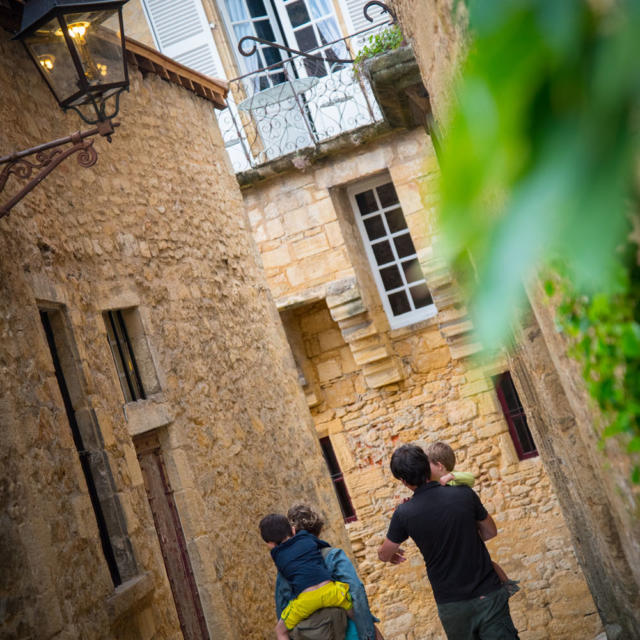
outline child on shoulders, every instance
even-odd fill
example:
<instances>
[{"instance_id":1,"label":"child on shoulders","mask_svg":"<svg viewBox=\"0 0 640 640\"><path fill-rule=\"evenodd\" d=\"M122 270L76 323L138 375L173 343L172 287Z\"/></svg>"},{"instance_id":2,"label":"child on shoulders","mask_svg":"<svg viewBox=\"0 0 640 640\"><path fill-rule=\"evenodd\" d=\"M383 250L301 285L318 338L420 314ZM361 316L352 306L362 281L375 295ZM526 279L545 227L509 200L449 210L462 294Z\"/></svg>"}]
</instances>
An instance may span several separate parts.
<instances>
[{"instance_id":1,"label":"child on shoulders","mask_svg":"<svg viewBox=\"0 0 640 640\"><path fill-rule=\"evenodd\" d=\"M295 597L289 603L282 612L275 629L278 640L288 640L289 636L288 631L319 609L327 607L339 607L347 610L348 615L352 605L348 584L332 580L321 554L321 549L330 545L308 532L303 530L296 533L285 516L278 514L271 514L264 517L259 524L261 535L270 548L270 553L278 570L290 584Z\"/></svg>"},{"instance_id":2,"label":"child on shoulders","mask_svg":"<svg viewBox=\"0 0 640 640\"><path fill-rule=\"evenodd\" d=\"M454 470L456 460L454 451L449 445L443 442L437 442L427 446L426 453L430 462L431 480L438 481L442 486L447 485L451 486L462 485L473 487L475 483L475 476L469 472L460 472ZM509 579L505 572L497 563L492 561L493 566L504 587L510 596L514 595L520 588L517 581Z\"/></svg>"}]
</instances>

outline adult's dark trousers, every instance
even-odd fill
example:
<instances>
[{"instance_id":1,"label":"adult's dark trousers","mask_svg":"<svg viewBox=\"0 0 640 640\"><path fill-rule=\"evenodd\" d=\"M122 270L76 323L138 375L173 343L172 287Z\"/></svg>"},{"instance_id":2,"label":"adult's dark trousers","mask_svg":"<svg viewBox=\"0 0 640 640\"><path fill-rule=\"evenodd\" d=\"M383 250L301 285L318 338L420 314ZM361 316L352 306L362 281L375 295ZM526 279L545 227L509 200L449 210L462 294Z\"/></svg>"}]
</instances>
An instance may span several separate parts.
<instances>
[{"instance_id":1,"label":"adult's dark trousers","mask_svg":"<svg viewBox=\"0 0 640 640\"><path fill-rule=\"evenodd\" d=\"M508 594L503 587L491 593L474 599L442 604L438 604L438 613L448 639L449 640L518 640L519 636L511 618L508 603Z\"/></svg>"}]
</instances>

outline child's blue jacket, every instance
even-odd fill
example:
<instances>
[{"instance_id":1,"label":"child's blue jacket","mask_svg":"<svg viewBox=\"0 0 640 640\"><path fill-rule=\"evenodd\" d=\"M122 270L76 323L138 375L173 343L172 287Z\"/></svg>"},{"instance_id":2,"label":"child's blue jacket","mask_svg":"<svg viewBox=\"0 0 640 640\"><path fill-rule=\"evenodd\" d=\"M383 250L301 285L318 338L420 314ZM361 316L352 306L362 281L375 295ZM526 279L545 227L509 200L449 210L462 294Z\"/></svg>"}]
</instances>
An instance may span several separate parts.
<instances>
[{"instance_id":1,"label":"child's blue jacket","mask_svg":"<svg viewBox=\"0 0 640 640\"><path fill-rule=\"evenodd\" d=\"M332 580L337 580L349 584L353 605L354 620L349 620L347 632L345 640L375 640L374 622L379 620L372 615L365 590L352 563L342 549L332 547L324 556L324 560ZM275 596L277 618L279 619L282 611L294 597L291 587L284 577L278 572L276 581Z\"/></svg>"}]
</instances>

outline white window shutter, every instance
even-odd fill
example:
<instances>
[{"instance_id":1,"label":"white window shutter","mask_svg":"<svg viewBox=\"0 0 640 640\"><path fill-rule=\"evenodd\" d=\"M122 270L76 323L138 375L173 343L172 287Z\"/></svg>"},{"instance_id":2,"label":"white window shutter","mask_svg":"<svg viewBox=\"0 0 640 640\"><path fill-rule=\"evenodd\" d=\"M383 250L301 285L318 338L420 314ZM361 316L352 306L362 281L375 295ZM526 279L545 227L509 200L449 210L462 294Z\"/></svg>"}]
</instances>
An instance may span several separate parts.
<instances>
[{"instance_id":1,"label":"white window shutter","mask_svg":"<svg viewBox=\"0 0 640 640\"><path fill-rule=\"evenodd\" d=\"M186 66L210 77L226 79L224 71L201 0L143 0L143 7L157 47L160 52Z\"/></svg>"},{"instance_id":2,"label":"white window shutter","mask_svg":"<svg viewBox=\"0 0 640 640\"><path fill-rule=\"evenodd\" d=\"M369 11L369 15L374 18L374 23L370 22L365 18L363 8L369 0L338 0L349 31L349 35L372 26L375 23L383 22L388 16L378 6L373 6ZM371 31L355 38L353 44L358 51L368 40Z\"/></svg>"}]
</instances>

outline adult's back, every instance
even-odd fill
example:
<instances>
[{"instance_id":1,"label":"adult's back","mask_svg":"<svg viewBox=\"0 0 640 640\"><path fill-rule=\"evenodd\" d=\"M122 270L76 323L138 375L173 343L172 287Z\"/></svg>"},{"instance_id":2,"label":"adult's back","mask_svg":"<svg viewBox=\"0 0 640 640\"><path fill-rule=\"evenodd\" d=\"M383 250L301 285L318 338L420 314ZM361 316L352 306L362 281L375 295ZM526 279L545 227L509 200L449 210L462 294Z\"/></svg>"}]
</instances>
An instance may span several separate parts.
<instances>
[{"instance_id":1,"label":"adult's back","mask_svg":"<svg viewBox=\"0 0 640 640\"><path fill-rule=\"evenodd\" d=\"M415 541L423 555L436 601L439 618L449 640L517 640L518 634L510 616L507 594L492 566L484 541L497 535L497 527L473 490L467 487L441 487L438 482L430 482L430 465L426 452L414 445L403 445L393 453L390 464L393 475L415 494L409 501L397 507L390 524L386 538L377 553L381 561L396 564L406 561L401 545L409 536Z\"/></svg>"},{"instance_id":2,"label":"adult's back","mask_svg":"<svg viewBox=\"0 0 640 640\"><path fill-rule=\"evenodd\" d=\"M436 602L442 603L466 600L487 594L501 588L501 583L493 567L484 543L478 532L478 522L486 519L488 515L474 491L466 486L453 487L443 486L434 481L417 487L412 498L398 507L393 516L387 536L393 542L401 544L410 536L415 542L423 556Z\"/></svg>"}]
</instances>

